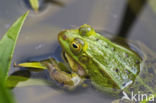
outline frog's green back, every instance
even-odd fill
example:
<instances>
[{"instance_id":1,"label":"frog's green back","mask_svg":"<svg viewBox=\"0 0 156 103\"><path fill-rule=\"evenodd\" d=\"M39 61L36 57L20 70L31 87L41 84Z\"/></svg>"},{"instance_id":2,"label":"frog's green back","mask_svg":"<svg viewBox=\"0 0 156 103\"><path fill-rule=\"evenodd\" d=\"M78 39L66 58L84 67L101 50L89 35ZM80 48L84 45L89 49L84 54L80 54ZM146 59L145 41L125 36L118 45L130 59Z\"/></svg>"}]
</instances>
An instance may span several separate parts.
<instances>
[{"instance_id":1,"label":"frog's green back","mask_svg":"<svg viewBox=\"0 0 156 103\"><path fill-rule=\"evenodd\" d=\"M113 43L109 40L102 36L96 33L95 35L92 35L86 38L84 36L85 42L86 40L87 47L86 51L87 55L91 58L93 58L93 61L96 62L99 68L99 71L103 72L103 76L110 79L109 80L109 81L113 81L118 88L123 89L129 85L132 84L140 70L140 64L141 60L139 56L135 53L123 47Z\"/></svg>"}]
</instances>

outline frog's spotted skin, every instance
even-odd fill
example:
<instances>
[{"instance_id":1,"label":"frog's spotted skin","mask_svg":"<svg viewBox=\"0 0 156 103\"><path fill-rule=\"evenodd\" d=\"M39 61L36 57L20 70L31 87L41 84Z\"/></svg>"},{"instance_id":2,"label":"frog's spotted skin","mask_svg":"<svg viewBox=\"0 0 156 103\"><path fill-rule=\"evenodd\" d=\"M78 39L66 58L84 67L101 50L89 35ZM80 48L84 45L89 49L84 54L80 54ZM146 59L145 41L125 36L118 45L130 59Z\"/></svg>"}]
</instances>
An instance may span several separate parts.
<instances>
[{"instance_id":1,"label":"frog's spotted skin","mask_svg":"<svg viewBox=\"0 0 156 103\"><path fill-rule=\"evenodd\" d=\"M155 81L156 77L156 66L155 69L153 63L152 65L147 63L145 63L145 64L142 69L143 69L137 77L134 83L126 90L124 90L128 92L126 93L129 94L133 91L134 93L138 93L138 91L143 94L146 94L153 93L153 95L156 90L156 79Z\"/></svg>"}]
</instances>

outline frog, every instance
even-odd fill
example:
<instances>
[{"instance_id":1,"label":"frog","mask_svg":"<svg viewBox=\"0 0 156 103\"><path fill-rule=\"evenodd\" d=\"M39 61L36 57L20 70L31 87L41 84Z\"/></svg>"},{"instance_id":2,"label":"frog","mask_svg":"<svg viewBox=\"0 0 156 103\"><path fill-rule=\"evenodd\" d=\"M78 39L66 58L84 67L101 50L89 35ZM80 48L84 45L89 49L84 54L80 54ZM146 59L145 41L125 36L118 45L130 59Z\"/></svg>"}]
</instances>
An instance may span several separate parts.
<instances>
[{"instance_id":1,"label":"frog","mask_svg":"<svg viewBox=\"0 0 156 103\"><path fill-rule=\"evenodd\" d=\"M102 91L113 94L125 93L129 95L133 91L144 91L145 87L147 91L153 92L152 87L149 87L147 82L150 78L154 79L156 73L154 69L149 70L149 68L144 69L143 67L144 61L140 55L135 52L135 51L115 43L110 40L102 35L98 33L88 24L84 24L77 29L66 29L58 33L58 41L62 49L62 57L65 62L60 62L53 58L49 58L45 60L40 61L28 62L17 64L14 66L23 67L34 68L45 69L49 70L49 74L51 78L55 80L66 88L74 89L82 84L88 79L90 80L92 85L99 90ZM148 71L152 71L154 75L147 76ZM147 80L145 82L145 79L149 79Z\"/></svg>"}]
</instances>

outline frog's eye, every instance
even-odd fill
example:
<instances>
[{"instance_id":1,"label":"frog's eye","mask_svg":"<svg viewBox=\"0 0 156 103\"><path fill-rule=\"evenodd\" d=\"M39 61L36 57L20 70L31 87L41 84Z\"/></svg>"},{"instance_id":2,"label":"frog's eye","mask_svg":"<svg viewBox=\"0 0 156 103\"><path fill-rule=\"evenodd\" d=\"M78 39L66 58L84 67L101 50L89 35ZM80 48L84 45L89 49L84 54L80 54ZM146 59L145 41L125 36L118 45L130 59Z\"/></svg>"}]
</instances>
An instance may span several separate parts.
<instances>
[{"instance_id":1,"label":"frog's eye","mask_svg":"<svg viewBox=\"0 0 156 103\"><path fill-rule=\"evenodd\" d=\"M79 44L78 44L74 42L72 42L72 47L75 49L79 49L80 48Z\"/></svg>"},{"instance_id":2,"label":"frog's eye","mask_svg":"<svg viewBox=\"0 0 156 103\"><path fill-rule=\"evenodd\" d=\"M81 52L82 48L82 47L84 44L84 43L81 39L77 38L76 39L75 38L73 42L72 42L70 47L72 52L75 54L79 54Z\"/></svg>"},{"instance_id":3,"label":"frog's eye","mask_svg":"<svg viewBox=\"0 0 156 103\"><path fill-rule=\"evenodd\" d=\"M81 36L89 36L94 33L94 31L90 26L90 25L85 24L83 25L79 28L79 32Z\"/></svg>"}]
</instances>

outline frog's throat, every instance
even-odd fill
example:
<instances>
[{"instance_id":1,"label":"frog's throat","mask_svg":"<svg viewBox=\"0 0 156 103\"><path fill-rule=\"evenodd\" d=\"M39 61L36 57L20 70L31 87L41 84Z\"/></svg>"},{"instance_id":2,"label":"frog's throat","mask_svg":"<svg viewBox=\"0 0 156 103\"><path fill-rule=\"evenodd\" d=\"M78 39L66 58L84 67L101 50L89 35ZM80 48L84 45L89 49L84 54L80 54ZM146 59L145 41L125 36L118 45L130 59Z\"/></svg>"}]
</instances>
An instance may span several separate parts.
<instances>
[{"instance_id":1,"label":"frog's throat","mask_svg":"<svg viewBox=\"0 0 156 103\"><path fill-rule=\"evenodd\" d=\"M64 51L62 51L62 57L65 62L69 63L67 57L66 56L66 52Z\"/></svg>"},{"instance_id":2,"label":"frog's throat","mask_svg":"<svg viewBox=\"0 0 156 103\"><path fill-rule=\"evenodd\" d=\"M71 63L75 64L79 64L74 60L73 60L69 54L64 51L62 53L62 57L64 60L66 62L71 65Z\"/></svg>"},{"instance_id":3,"label":"frog's throat","mask_svg":"<svg viewBox=\"0 0 156 103\"><path fill-rule=\"evenodd\" d=\"M84 76L86 76L86 73L83 67L78 63L69 56L71 55L69 55L64 51L63 50L62 55L63 59L68 63L70 67L73 72L77 72L79 75L83 77Z\"/></svg>"}]
</instances>

